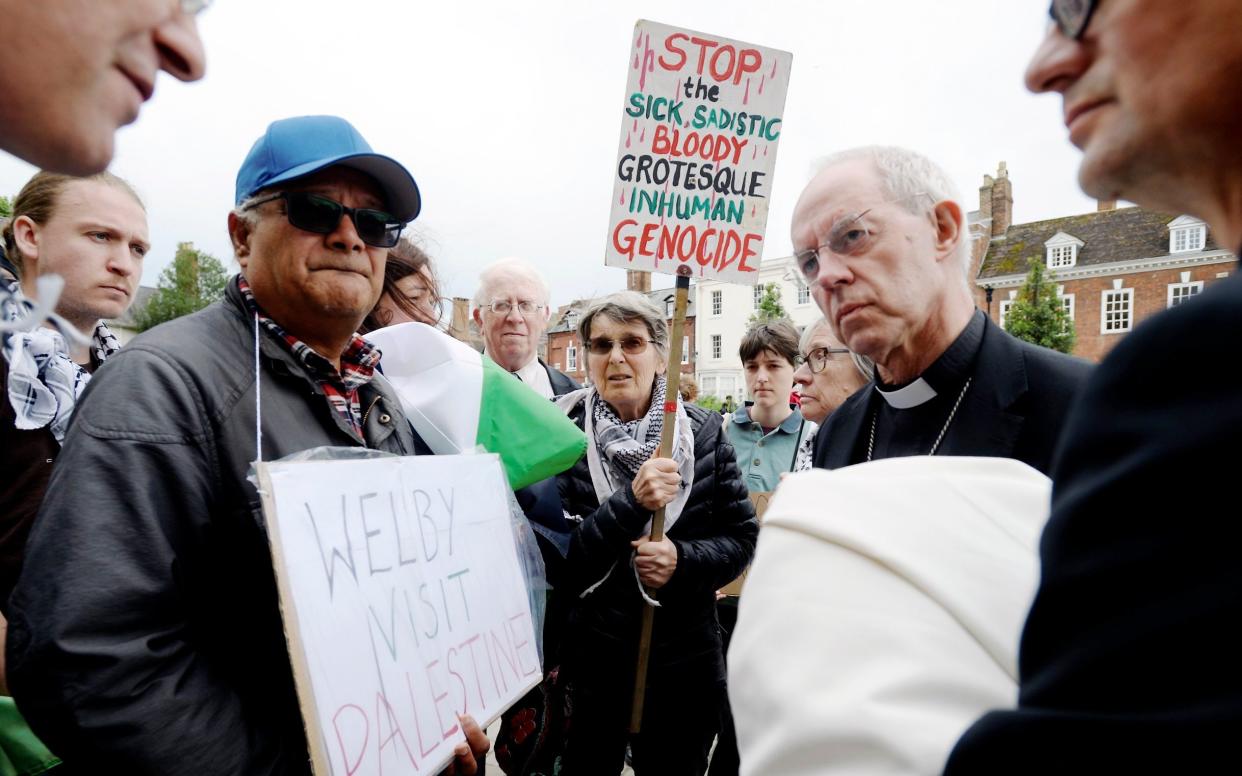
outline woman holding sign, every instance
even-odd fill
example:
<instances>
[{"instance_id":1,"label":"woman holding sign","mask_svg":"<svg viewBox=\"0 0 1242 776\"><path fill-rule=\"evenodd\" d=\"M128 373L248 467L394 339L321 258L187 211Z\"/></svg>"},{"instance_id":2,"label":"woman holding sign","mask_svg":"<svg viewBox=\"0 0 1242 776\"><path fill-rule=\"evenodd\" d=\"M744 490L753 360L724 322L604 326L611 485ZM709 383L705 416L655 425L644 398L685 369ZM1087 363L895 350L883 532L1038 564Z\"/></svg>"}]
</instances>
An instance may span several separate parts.
<instances>
[{"instance_id":1,"label":"woman holding sign","mask_svg":"<svg viewBox=\"0 0 1242 776\"><path fill-rule=\"evenodd\" d=\"M579 332L588 352L589 387L563 397L559 403L588 436L588 451L558 482L566 515L577 522L562 577L573 604L562 647L562 674L568 686L573 714L567 735L563 771L567 774L619 774L624 757L643 607L655 604L644 588L657 596L642 732L631 740L636 774L703 774L726 699L723 654L715 607L715 591L736 577L752 558L758 525L719 415L676 400L676 440L672 458L656 458L664 418L668 332L663 314L641 294L623 291L595 302L581 317ZM664 506L667 534L658 542L650 541L652 512Z\"/></svg>"}]
</instances>

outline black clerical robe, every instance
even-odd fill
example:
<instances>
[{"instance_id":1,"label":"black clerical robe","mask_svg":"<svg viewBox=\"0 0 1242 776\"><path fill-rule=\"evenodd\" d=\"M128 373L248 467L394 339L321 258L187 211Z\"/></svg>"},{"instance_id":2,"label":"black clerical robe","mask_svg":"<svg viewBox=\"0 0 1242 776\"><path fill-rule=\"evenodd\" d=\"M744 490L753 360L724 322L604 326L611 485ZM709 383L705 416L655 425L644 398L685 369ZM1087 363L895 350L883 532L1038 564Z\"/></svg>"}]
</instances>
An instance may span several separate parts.
<instances>
[{"instance_id":1,"label":"black clerical robe","mask_svg":"<svg viewBox=\"0 0 1242 776\"><path fill-rule=\"evenodd\" d=\"M940 433L944 431L936 455L1009 457L1019 460L1047 474L1066 414L1092 368L1088 362L1016 339L997 326L978 310L960 335L921 376L937 393L933 399L906 409L894 409L879 395L875 380L848 398L827 419L816 436L814 467L832 469L866 461L873 416L875 420L875 441L872 459L928 454ZM962 394L967 377L971 384Z\"/></svg>"}]
</instances>

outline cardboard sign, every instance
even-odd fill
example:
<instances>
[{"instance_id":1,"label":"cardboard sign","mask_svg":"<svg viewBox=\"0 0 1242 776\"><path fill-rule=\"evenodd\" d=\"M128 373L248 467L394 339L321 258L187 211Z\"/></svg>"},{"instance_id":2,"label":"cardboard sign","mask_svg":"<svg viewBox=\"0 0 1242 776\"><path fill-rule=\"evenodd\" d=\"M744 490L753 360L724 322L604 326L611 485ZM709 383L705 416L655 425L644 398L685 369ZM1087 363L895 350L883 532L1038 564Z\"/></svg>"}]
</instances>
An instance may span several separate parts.
<instances>
[{"instance_id":1,"label":"cardboard sign","mask_svg":"<svg viewBox=\"0 0 1242 776\"><path fill-rule=\"evenodd\" d=\"M469 713L484 725L543 678L526 585L518 557L499 459L492 454L259 464L259 474L286 632L315 775L434 774L452 759L452 747L464 738L456 714Z\"/></svg>"},{"instance_id":2,"label":"cardboard sign","mask_svg":"<svg viewBox=\"0 0 1242 776\"><path fill-rule=\"evenodd\" d=\"M751 492L749 496L756 513L756 517L761 523L771 498L774 492L770 491L763 492ZM739 577L721 590L724 594L732 596L739 596L743 589L748 567Z\"/></svg>"},{"instance_id":3,"label":"cardboard sign","mask_svg":"<svg viewBox=\"0 0 1242 776\"><path fill-rule=\"evenodd\" d=\"M635 25L616 167L606 266L676 274L681 265L689 266L692 275L730 282L756 284L792 55L786 52L642 20Z\"/></svg>"}]
</instances>

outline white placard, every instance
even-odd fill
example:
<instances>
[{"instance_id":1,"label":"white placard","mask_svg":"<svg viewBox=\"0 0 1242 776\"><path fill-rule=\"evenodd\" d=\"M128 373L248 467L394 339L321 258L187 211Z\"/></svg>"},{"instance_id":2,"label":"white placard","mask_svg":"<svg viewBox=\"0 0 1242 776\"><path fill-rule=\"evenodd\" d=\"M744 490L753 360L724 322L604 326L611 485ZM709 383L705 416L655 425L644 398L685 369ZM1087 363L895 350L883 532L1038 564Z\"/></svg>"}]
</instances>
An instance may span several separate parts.
<instances>
[{"instance_id":1,"label":"white placard","mask_svg":"<svg viewBox=\"0 0 1242 776\"><path fill-rule=\"evenodd\" d=\"M526 584L518 560L501 465L496 455L462 455L259 464L259 476L281 598L282 611L315 774L434 774L451 760L453 745L464 739L456 713L469 713L484 725L542 679Z\"/></svg>"},{"instance_id":2,"label":"white placard","mask_svg":"<svg viewBox=\"0 0 1242 776\"><path fill-rule=\"evenodd\" d=\"M674 274L685 264L694 276L752 285L756 284L792 57L790 53L640 19L634 30L614 183L606 266Z\"/></svg>"}]
</instances>

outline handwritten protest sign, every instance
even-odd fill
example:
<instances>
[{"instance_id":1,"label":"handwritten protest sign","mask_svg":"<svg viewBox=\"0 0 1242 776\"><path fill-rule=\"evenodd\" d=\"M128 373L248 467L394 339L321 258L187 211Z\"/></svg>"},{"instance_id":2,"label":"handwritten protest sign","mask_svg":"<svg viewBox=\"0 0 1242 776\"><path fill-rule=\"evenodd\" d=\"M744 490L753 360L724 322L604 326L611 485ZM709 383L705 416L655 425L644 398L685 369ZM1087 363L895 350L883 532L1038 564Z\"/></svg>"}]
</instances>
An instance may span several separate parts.
<instances>
[{"instance_id":1,"label":"handwritten protest sign","mask_svg":"<svg viewBox=\"0 0 1242 776\"><path fill-rule=\"evenodd\" d=\"M749 496L756 513L757 518L761 523L773 493L771 490L763 492L751 492ZM721 590L725 595L736 596L741 594L748 571L748 567L740 576Z\"/></svg>"},{"instance_id":2,"label":"handwritten protest sign","mask_svg":"<svg viewBox=\"0 0 1242 776\"><path fill-rule=\"evenodd\" d=\"M464 739L456 714L469 712L484 725L540 681L542 673L525 581L519 562L500 463L494 454L258 464L289 647L315 774L433 774L450 761L454 744Z\"/></svg>"},{"instance_id":3,"label":"handwritten protest sign","mask_svg":"<svg viewBox=\"0 0 1242 776\"><path fill-rule=\"evenodd\" d=\"M606 265L675 274L679 266L688 265L694 275L753 285L757 278L792 55L785 52L641 20L635 25L615 178Z\"/></svg>"}]
</instances>

